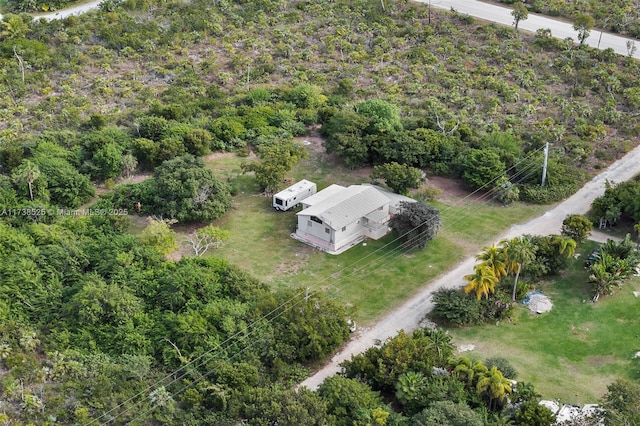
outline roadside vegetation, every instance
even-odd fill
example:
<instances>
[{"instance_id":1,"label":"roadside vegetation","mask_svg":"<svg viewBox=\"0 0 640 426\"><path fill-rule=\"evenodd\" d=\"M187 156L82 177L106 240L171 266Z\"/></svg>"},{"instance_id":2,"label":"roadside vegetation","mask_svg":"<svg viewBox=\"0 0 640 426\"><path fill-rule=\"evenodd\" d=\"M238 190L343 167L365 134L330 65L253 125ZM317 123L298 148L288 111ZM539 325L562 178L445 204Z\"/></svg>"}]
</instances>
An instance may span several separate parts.
<instances>
[{"instance_id":1,"label":"roadside vegetation","mask_svg":"<svg viewBox=\"0 0 640 426\"><path fill-rule=\"evenodd\" d=\"M640 37L640 11L638 2L634 0L617 0L606 2L601 2L597 0L592 0L576 2L568 2L549 0L534 0L523 3L515 0L498 0L499 2L511 5L515 8L519 4L524 6L532 12L558 17L563 17L579 23L586 24L585 29L589 31L596 27L592 34L597 37L600 29L615 33L619 33L636 39Z\"/></svg>"},{"instance_id":2,"label":"roadside vegetation","mask_svg":"<svg viewBox=\"0 0 640 426\"><path fill-rule=\"evenodd\" d=\"M638 319L635 314L638 299L632 292L640 290L640 280L634 278L626 282L613 296L604 298L592 304L592 285L589 281L589 271L584 268L584 259L595 248L595 243L587 242L577 251L582 255L571 262L565 273L538 283L535 288L543 291L553 302L552 311L542 314L535 314L522 305L516 305L510 313L510 320L493 321L483 326L447 328L456 345L474 344L475 349L463 355L481 360L493 357L505 357L518 372L519 380L535 383L537 391L547 399L556 399L568 403L595 403L606 393L606 387L615 379L638 381L639 360L633 358L637 348L638 336L629 330L638 328Z\"/></svg>"},{"instance_id":3,"label":"roadside vegetation","mask_svg":"<svg viewBox=\"0 0 640 426\"><path fill-rule=\"evenodd\" d=\"M348 319L373 320L512 223L544 209L519 202L550 203L573 193L587 178L633 146L640 131L638 80L640 69L634 60L551 38L549 34L517 35L512 29L478 23L455 12L429 12L425 5L396 1L264 1L169 2L105 1L97 11L50 22L6 13L0 25L0 380L3 398L0 423L67 424L236 424L242 418L260 426L284 418L297 425L372 423L397 425L416 415L425 425L459 412L471 423L501 414L506 395L513 392L498 365L488 365L482 376L447 375L441 384L430 380L452 366L447 337L438 332L403 335L386 347L421 359L402 371L390 358L388 375L360 369L379 355L377 347L351 363L349 370L368 384L331 381L318 393L292 388L348 338ZM268 195L302 176L322 185L380 180L397 191L411 193L427 176L459 177L469 190L478 190L473 202L451 203L437 199L435 188L419 188L414 197L428 201L422 212L443 221L441 229L423 250L402 251L391 235L334 257L306 248L289 238L294 214L277 214L269 208ZM414 401L411 384L424 382L440 395L454 392L458 405L434 404L441 396ZM368 399L356 413L339 395L343 386ZM539 187L542 146L551 141L547 186ZM7 4L19 11L60 7L62 3L14 2ZM534 245L550 256L561 249L542 237ZM304 141L320 133L326 139L312 149ZM477 206L494 196L502 203ZM526 269L524 257L512 261ZM543 261L536 273L549 272Z\"/></svg>"}]
</instances>

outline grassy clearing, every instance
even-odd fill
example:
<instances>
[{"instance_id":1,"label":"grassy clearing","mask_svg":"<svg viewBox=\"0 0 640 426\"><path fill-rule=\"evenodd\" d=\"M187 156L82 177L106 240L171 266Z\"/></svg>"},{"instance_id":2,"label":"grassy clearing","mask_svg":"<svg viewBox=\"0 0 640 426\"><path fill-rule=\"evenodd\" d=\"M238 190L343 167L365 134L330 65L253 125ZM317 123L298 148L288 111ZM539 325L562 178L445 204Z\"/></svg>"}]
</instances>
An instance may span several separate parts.
<instances>
[{"instance_id":1,"label":"grassy clearing","mask_svg":"<svg viewBox=\"0 0 640 426\"><path fill-rule=\"evenodd\" d=\"M541 289L552 299L554 306L551 312L540 315L533 314L521 305L517 306L511 322L449 330L456 344L475 344L475 350L468 355L481 359L496 356L507 358L519 372L518 380L535 383L536 388L546 399L557 399L563 402L582 403L596 402L606 391L606 386L617 378L640 378L640 360L633 360L633 355L640 350L640 318L638 314L640 299L633 296L633 291L640 291L640 279L635 278L621 288L613 296L602 298L596 305L589 302L590 295L587 272L579 258L564 275L551 283L540 285ZM581 246L582 258L594 247L593 242Z\"/></svg>"},{"instance_id":2,"label":"grassy clearing","mask_svg":"<svg viewBox=\"0 0 640 426\"><path fill-rule=\"evenodd\" d=\"M436 207L441 210L443 222L443 230L446 236L457 241L464 241L476 248L496 239L513 224L523 223L549 209L549 206L535 205L528 205L521 203L515 203L509 206L504 206L494 203L488 203L484 202L478 203L469 202L463 205L456 205L452 206L440 203L435 203Z\"/></svg>"},{"instance_id":3,"label":"grassy clearing","mask_svg":"<svg viewBox=\"0 0 640 426\"><path fill-rule=\"evenodd\" d=\"M390 309L400 304L426 283L448 270L467 255L475 253L481 245L496 237L513 223L520 222L541 212L545 207L519 205L504 207L498 205L449 207L441 202L436 206L443 211L444 230L423 251L406 254L399 253L390 234L379 241L367 241L367 245L359 245L338 256L329 255L289 238L289 234L295 231L296 221L295 212L277 212L271 209L271 199L260 194L251 176L240 176L241 158L226 155L209 158L207 164L219 177L233 179L238 190L232 211L214 224L231 232L231 241L214 254L237 264L258 278L277 286L323 288L352 308L354 317L363 324L373 321ZM346 185L368 181L366 171L351 171L338 165L317 150L291 173L295 179L305 178L314 180L321 189L335 182Z\"/></svg>"}]
</instances>

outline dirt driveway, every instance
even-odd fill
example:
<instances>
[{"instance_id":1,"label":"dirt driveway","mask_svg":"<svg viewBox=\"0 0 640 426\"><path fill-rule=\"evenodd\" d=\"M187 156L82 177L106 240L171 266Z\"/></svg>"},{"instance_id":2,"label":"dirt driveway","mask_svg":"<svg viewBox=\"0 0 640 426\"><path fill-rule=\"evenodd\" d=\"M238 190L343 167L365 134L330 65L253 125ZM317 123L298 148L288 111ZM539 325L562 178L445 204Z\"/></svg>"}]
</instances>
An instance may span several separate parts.
<instances>
[{"instance_id":1,"label":"dirt driveway","mask_svg":"<svg viewBox=\"0 0 640 426\"><path fill-rule=\"evenodd\" d=\"M474 257L469 257L459 264L452 270L428 283L415 295L401 306L391 312L370 328L357 332L344 348L332 358L329 363L300 384L315 390L324 379L339 372L339 364L355 355L363 352L368 348L395 335L402 329L409 332L415 329L426 314L432 310L433 306L431 295L440 288L457 288L463 286L464 282L462 277L472 271L475 261ZM638 146L589 182L574 195L542 215L524 224L515 226L495 241L525 234L547 235L560 232L562 222L568 214L583 214L588 211L593 200L604 193L606 180L620 182L631 179L640 172L640 146ZM494 241L487 241L489 246Z\"/></svg>"}]
</instances>

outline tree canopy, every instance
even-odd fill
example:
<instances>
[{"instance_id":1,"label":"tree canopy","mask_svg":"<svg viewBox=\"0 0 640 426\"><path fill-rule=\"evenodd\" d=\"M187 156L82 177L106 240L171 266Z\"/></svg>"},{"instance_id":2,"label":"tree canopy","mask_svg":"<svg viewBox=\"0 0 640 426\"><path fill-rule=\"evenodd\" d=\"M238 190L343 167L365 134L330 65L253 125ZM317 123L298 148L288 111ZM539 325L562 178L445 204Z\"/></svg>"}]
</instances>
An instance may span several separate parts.
<instances>
[{"instance_id":1,"label":"tree canopy","mask_svg":"<svg viewBox=\"0 0 640 426\"><path fill-rule=\"evenodd\" d=\"M407 248L416 248L421 249L425 247L428 241L432 240L436 235L441 225L440 212L435 208L427 205L421 202L408 202L404 201L400 203L398 212L391 218L389 225L392 230L395 237Z\"/></svg>"}]
</instances>

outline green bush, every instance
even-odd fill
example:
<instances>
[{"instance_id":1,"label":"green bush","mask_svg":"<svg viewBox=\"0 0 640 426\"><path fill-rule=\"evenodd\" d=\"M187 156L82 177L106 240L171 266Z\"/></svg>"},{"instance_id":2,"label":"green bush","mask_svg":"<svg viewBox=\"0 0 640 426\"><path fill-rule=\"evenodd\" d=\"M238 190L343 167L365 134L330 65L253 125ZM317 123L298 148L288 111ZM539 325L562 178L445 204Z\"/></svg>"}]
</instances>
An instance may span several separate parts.
<instances>
[{"instance_id":1,"label":"green bush","mask_svg":"<svg viewBox=\"0 0 640 426\"><path fill-rule=\"evenodd\" d=\"M434 293L433 297L434 307L431 316L434 320L456 325L458 326L477 323L480 319L481 315L481 306L479 301L474 297L469 296L458 290L450 289L440 289Z\"/></svg>"},{"instance_id":2,"label":"green bush","mask_svg":"<svg viewBox=\"0 0 640 426\"><path fill-rule=\"evenodd\" d=\"M517 371L512 365L506 358L498 357L494 357L486 360L485 364L489 370L490 369L495 366L499 370L502 372L503 376L507 378L512 380L516 380L518 375Z\"/></svg>"},{"instance_id":3,"label":"green bush","mask_svg":"<svg viewBox=\"0 0 640 426\"><path fill-rule=\"evenodd\" d=\"M547 204L564 200L575 193L579 189L578 185L549 186L543 187L532 185L519 185L520 193L520 200L537 204Z\"/></svg>"}]
</instances>

